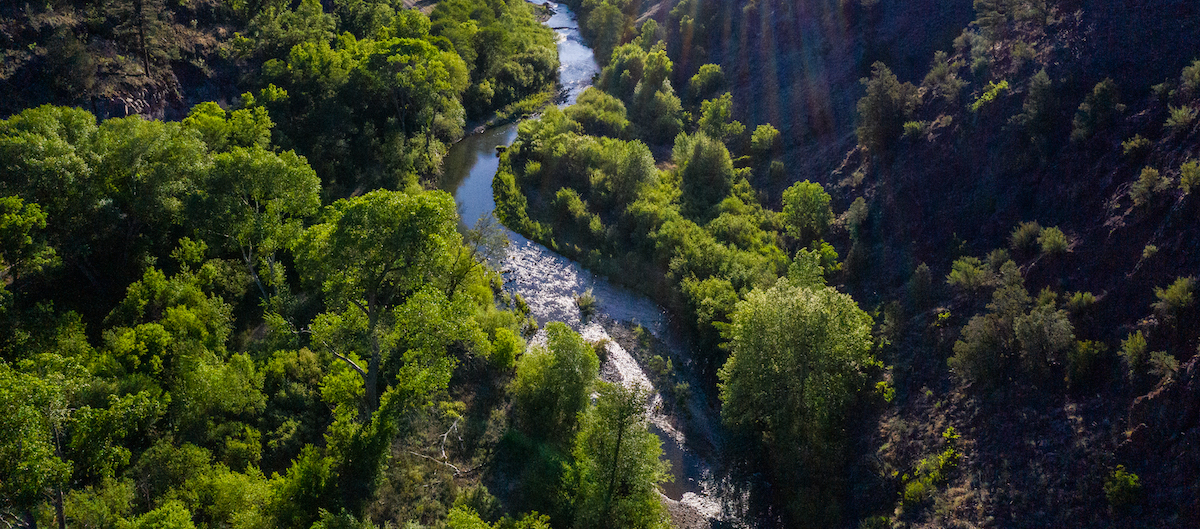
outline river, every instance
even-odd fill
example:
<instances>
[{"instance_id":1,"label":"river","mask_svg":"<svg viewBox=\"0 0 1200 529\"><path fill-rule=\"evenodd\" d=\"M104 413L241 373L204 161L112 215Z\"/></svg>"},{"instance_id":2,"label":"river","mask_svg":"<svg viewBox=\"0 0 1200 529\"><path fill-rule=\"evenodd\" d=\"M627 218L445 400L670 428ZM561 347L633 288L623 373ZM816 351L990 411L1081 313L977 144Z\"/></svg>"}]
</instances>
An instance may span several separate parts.
<instances>
[{"instance_id":1,"label":"river","mask_svg":"<svg viewBox=\"0 0 1200 529\"><path fill-rule=\"evenodd\" d=\"M522 295L540 326L552 321L564 321L590 341L608 339L614 334L628 335L628 329L640 324L677 358L690 358L690 345L670 322L669 314L650 299L600 278L572 261L504 227L510 243L501 265L509 291ZM729 513L739 510L729 496L745 498L743 494L729 494L730 487L714 476L712 461L719 427L715 412L705 405L706 400L693 382L698 398L692 398L687 421L661 413L662 396L654 394L649 403L651 428L663 441L664 458L670 460L674 481L661 486L674 512L689 511L693 519L733 522ZM517 134L517 124L507 124L470 135L452 147L444 158L443 189L453 193L462 222L468 227L492 212L495 206L491 184L499 165L496 146L512 144ZM574 14L565 4L549 3L555 14L544 23L559 34L560 84L563 89L558 102L560 107L570 106L591 83L599 69L591 49L582 40ZM608 342L607 357L601 371L605 381L654 387L640 365L616 339ZM574 297L590 288L598 301L596 313L583 322Z\"/></svg>"}]
</instances>

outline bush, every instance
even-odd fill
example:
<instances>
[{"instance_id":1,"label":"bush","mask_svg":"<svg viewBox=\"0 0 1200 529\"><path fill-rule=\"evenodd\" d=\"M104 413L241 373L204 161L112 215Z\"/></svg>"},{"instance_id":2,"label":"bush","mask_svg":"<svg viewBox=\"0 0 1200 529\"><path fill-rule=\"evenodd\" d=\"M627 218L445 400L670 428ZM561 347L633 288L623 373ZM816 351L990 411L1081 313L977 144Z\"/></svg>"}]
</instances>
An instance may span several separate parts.
<instances>
[{"instance_id":1,"label":"bush","mask_svg":"<svg viewBox=\"0 0 1200 529\"><path fill-rule=\"evenodd\" d=\"M1037 240L1043 255L1057 255L1066 253L1069 249L1068 240L1064 233L1057 227L1051 227L1043 229Z\"/></svg>"},{"instance_id":2,"label":"bush","mask_svg":"<svg viewBox=\"0 0 1200 529\"><path fill-rule=\"evenodd\" d=\"M1009 84L1007 80L1003 80L999 83L990 82L987 88L970 106L971 112L978 112L979 109L997 99L1001 93L1006 92L1009 88Z\"/></svg>"},{"instance_id":3,"label":"bush","mask_svg":"<svg viewBox=\"0 0 1200 529\"><path fill-rule=\"evenodd\" d=\"M1173 379L1179 368L1178 360L1171 353L1162 351L1152 352L1149 359L1150 373L1160 377L1160 383L1164 384Z\"/></svg>"},{"instance_id":4,"label":"bush","mask_svg":"<svg viewBox=\"0 0 1200 529\"><path fill-rule=\"evenodd\" d=\"M1189 128L1199 112L1196 109L1186 106L1177 107L1169 106L1169 110L1170 114L1164 125L1165 128L1169 129L1173 132L1182 132Z\"/></svg>"},{"instance_id":5,"label":"bush","mask_svg":"<svg viewBox=\"0 0 1200 529\"><path fill-rule=\"evenodd\" d=\"M1195 279L1191 277L1181 277L1165 289L1155 287L1155 295L1158 300L1151 305L1155 312L1163 318L1178 318L1179 314L1194 304Z\"/></svg>"},{"instance_id":6,"label":"bush","mask_svg":"<svg viewBox=\"0 0 1200 529\"><path fill-rule=\"evenodd\" d=\"M1123 153L1127 156L1131 156L1144 154L1151 147L1151 141L1138 134L1128 140L1122 142Z\"/></svg>"},{"instance_id":7,"label":"bush","mask_svg":"<svg viewBox=\"0 0 1200 529\"><path fill-rule=\"evenodd\" d=\"M1102 342L1092 341L1077 341L1067 354L1066 373L1066 380L1068 387L1074 390L1080 389L1093 379L1096 364L1101 354L1105 352L1107 348Z\"/></svg>"},{"instance_id":8,"label":"bush","mask_svg":"<svg viewBox=\"0 0 1200 529\"><path fill-rule=\"evenodd\" d=\"M907 121L904 125L903 137L909 139L917 139L924 133L927 127L927 122L921 121Z\"/></svg>"},{"instance_id":9,"label":"bush","mask_svg":"<svg viewBox=\"0 0 1200 529\"><path fill-rule=\"evenodd\" d=\"M1081 292L1074 292L1068 299L1065 304L1066 309L1073 314L1078 314L1086 310L1095 304L1096 300L1095 296L1090 292L1079 291Z\"/></svg>"},{"instance_id":10,"label":"bush","mask_svg":"<svg viewBox=\"0 0 1200 529\"><path fill-rule=\"evenodd\" d=\"M1105 482L1103 486L1106 499L1111 506L1116 509L1123 509L1133 505L1140 500L1142 490L1139 477L1135 474L1127 471L1123 465L1118 465Z\"/></svg>"},{"instance_id":11,"label":"bush","mask_svg":"<svg viewBox=\"0 0 1200 529\"><path fill-rule=\"evenodd\" d=\"M1144 248L1142 254L1142 259L1145 260L1149 259L1156 255L1159 249L1156 245L1151 244L1147 244Z\"/></svg>"},{"instance_id":12,"label":"bush","mask_svg":"<svg viewBox=\"0 0 1200 529\"><path fill-rule=\"evenodd\" d=\"M575 297L575 301L581 315L581 319L585 321L595 314L598 307L598 300L590 288Z\"/></svg>"},{"instance_id":13,"label":"bush","mask_svg":"<svg viewBox=\"0 0 1200 529\"><path fill-rule=\"evenodd\" d=\"M1015 251L1020 251L1030 248L1038 239L1042 231L1040 224L1035 221L1029 222L1022 222L1013 230L1010 236L1010 247Z\"/></svg>"},{"instance_id":14,"label":"bush","mask_svg":"<svg viewBox=\"0 0 1200 529\"><path fill-rule=\"evenodd\" d=\"M1147 346L1147 342L1141 331L1137 331L1129 334L1127 338L1122 341L1121 349L1119 353L1127 367L1127 372L1130 377L1136 375L1138 370L1141 366L1145 359Z\"/></svg>"},{"instance_id":15,"label":"bush","mask_svg":"<svg viewBox=\"0 0 1200 529\"><path fill-rule=\"evenodd\" d=\"M754 153L761 157L767 157L775 150L779 143L780 132L776 128L769 124L762 124L757 127L752 134L751 139L751 148Z\"/></svg>"},{"instance_id":16,"label":"bush","mask_svg":"<svg viewBox=\"0 0 1200 529\"><path fill-rule=\"evenodd\" d=\"M973 291L989 284L993 278L989 270L985 269L981 260L971 256L966 256L956 260L952 265L952 269L946 280L950 286L966 291Z\"/></svg>"},{"instance_id":17,"label":"bush","mask_svg":"<svg viewBox=\"0 0 1200 529\"><path fill-rule=\"evenodd\" d=\"M1179 186L1185 195L1190 193L1191 189L1200 183L1200 162L1193 160L1189 160L1181 165L1180 170L1180 179Z\"/></svg>"},{"instance_id":18,"label":"bush","mask_svg":"<svg viewBox=\"0 0 1200 529\"><path fill-rule=\"evenodd\" d=\"M1170 180L1163 177L1157 169L1147 166L1142 171L1137 181L1133 183L1130 189L1129 194L1135 206L1141 206L1146 204L1152 198L1153 194L1167 190L1170 186Z\"/></svg>"}]
</instances>

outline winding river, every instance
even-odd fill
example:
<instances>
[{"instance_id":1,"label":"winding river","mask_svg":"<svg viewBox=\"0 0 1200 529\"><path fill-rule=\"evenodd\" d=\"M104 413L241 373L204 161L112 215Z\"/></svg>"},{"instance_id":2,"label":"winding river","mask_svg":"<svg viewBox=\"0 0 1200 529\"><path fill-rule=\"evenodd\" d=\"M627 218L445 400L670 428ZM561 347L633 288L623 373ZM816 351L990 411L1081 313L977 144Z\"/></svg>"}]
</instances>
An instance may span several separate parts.
<instances>
[{"instance_id":1,"label":"winding river","mask_svg":"<svg viewBox=\"0 0 1200 529\"><path fill-rule=\"evenodd\" d=\"M640 324L677 358L691 358L688 342L672 325L668 313L648 298L611 283L541 245L505 228L510 243L502 265L508 289L523 296L540 326L551 321L564 321L590 341L602 340ZM731 492L726 479L715 478L714 473L719 424L714 411L706 406L707 399L698 391L690 406L687 421L661 413L662 396L655 394L649 403L651 428L663 441L664 458L669 459L674 480L661 488L673 513L685 512L688 518L702 522L681 525L707 525L712 521L733 522L746 495ZM509 124L475 133L453 146L445 157L442 188L453 194L462 222L469 227L495 207L491 183L499 164L495 147L512 143L517 135L517 124ZM544 23L559 34L560 84L563 88L558 103L561 108L573 103L599 70L592 51L583 42L575 16L567 5L550 2L554 15ZM654 387L634 357L614 340L608 342L602 376L606 381ZM595 315L583 322L574 296L591 288L599 303ZM535 342L545 336L535 336Z\"/></svg>"}]
</instances>

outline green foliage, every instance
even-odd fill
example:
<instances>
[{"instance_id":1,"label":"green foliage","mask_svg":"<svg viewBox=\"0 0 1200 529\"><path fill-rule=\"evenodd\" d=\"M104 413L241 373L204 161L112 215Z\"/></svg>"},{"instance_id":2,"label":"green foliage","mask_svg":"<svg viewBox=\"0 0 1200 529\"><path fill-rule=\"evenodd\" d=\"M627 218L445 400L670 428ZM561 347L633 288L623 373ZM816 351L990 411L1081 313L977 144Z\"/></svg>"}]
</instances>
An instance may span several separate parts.
<instances>
[{"instance_id":1,"label":"green foliage","mask_svg":"<svg viewBox=\"0 0 1200 529\"><path fill-rule=\"evenodd\" d=\"M1142 493L1142 487L1139 476L1126 470L1123 465L1118 465L1105 481L1103 487L1107 502L1115 509L1124 509L1132 506L1140 501Z\"/></svg>"},{"instance_id":2,"label":"green foliage","mask_svg":"<svg viewBox=\"0 0 1200 529\"><path fill-rule=\"evenodd\" d=\"M905 509L913 509L928 501L937 487L945 485L961 459L961 455L956 446L957 435L954 431L953 427L949 427L943 435L947 440L949 446L939 453L924 458L917 463L910 477L906 473L904 488L902 492L902 501Z\"/></svg>"},{"instance_id":3,"label":"green foliage","mask_svg":"<svg viewBox=\"0 0 1200 529\"><path fill-rule=\"evenodd\" d=\"M578 414L584 410L599 369L599 361L593 349L576 333L561 322L552 322L546 325L547 345L532 347L518 359L516 376L511 388L518 425L531 436L564 442L574 432Z\"/></svg>"},{"instance_id":4,"label":"green foliage","mask_svg":"<svg viewBox=\"0 0 1200 529\"><path fill-rule=\"evenodd\" d=\"M1190 127L1192 123L1200 112L1196 109L1188 106L1182 106L1178 107L1170 106L1169 111L1170 114L1163 126L1173 132L1186 132Z\"/></svg>"},{"instance_id":5,"label":"green foliage","mask_svg":"<svg viewBox=\"0 0 1200 529\"><path fill-rule=\"evenodd\" d=\"M1107 347L1104 343L1095 341L1076 341L1073 347L1067 351L1066 374L1066 381L1069 388L1076 390L1084 388L1094 379L1096 367L1101 356L1107 351Z\"/></svg>"},{"instance_id":6,"label":"green foliage","mask_svg":"<svg viewBox=\"0 0 1200 529\"><path fill-rule=\"evenodd\" d=\"M581 315L581 318L586 321L588 319L595 313L598 303L596 296L593 293L590 288L575 297L575 301Z\"/></svg>"},{"instance_id":7,"label":"green foliage","mask_svg":"<svg viewBox=\"0 0 1200 529\"><path fill-rule=\"evenodd\" d=\"M27 273L36 273L57 262L56 252L45 240L40 232L46 228L46 215L37 204L26 204L19 196L0 197L0 279L18 280ZM0 285L0 290L4 289L3 281Z\"/></svg>"},{"instance_id":8,"label":"green foliage","mask_svg":"<svg viewBox=\"0 0 1200 529\"><path fill-rule=\"evenodd\" d=\"M1010 234L1010 247L1015 251L1029 250L1038 240L1042 233L1043 229L1037 221L1021 222Z\"/></svg>"},{"instance_id":9,"label":"green foliage","mask_svg":"<svg viewBox=\"0 0 1200 529\"><path fill-rule=\"evenodd\" d=\"M954 354L947 362L956 378L968 382L978 382L985 385L999 382L1011 362L1020 357L1027 368L1036 367L1053 358L1046 356L1047 352L1057 353L1057 348L1062 342L1059 337L1071 331L1064 315L1044 306L1035 307L1033 312L1028 312L1031 300L1019 271L1012 261L1005 262L999 273L999 286L993 293L992 300L987 306L987 312L973 316L963 328L959 339L954 345ZM1029 325L1026 333L1028 348L1023 347L1016 333L1016 323L1019 319ZM1043 348L1047 344L1053 345L1050 349Z\"/></svg>"},{"instance_id":10,"label":"green foliage","mask_svg":"<svg viewBox=\"0 0 1200 529\"><path fill-rule=\"evenodd\" d=\"M1022 107L1022 112L1011 119L1013 123L1023 127L1035 140L1043 137L1054 129L1054 120L1058 106L1058 103L1053 84L1046 71L1042 69L1030 78L1027 94Z\"/></svg>"},{"instance_id":11,"label":"green foliage","mask_svg":"<svg viewBox=\"0 0 1200 529\"><path fill-rule=\"evenodd\" d=\"M794 184L783 192L783 219L788 233L803 245L812 241L823 237L834 216L830 206L831 198L820 184L805 181Z\"/></svg>"},{"instance_id":12,"label":"green foliage","mask_svg":"<svg viewBox=\"0 0 1200 529\"><path fill-rule=\"evenodd\" d=\"M682 199L684 206L684 211L694 218L705 219L711 216L713 208L728 195L734 183L735 175L728 149L721 141L703 134L691 136L681 135L675 143L673 159L680 168Z\"/></svg>"},{"instance_id":13,"label":"green foliage","mask_svg":"<svg viewBox=\"0 0 1200 529\"><path fill-rule=\"evenodd\" d=\"M1190 193L1192 189L1200 185L1200 161L1194 160L1189 160L1180 165L1180 179L1179 186L1185 195Z\"/></svg>"},{"instance_id":14,"label":"green foliage","mask_svg":"<svg viewBox=\"0 0 1200 529\"><path fill-rule=\"evenodd\" d=\"M1090 292L1079 291L1072 293L1064 305L1068 311L1074 314L1078 314L1092 307L1097 301L1095 296Z\"/></svg>"},{"instance_id":15,"label":"green foliage","mask_svg":"<svg viewBox=\"0 0 1200 529\"><path fill-rule=\"evenodd\" d=\"M579 97L576 103L565 110L566 117L580 124L584 133L593 136L605 136L615 138L624 138L630 123L626 116L626 107L620 100L594 87L588 87Z\"/></svg>"},{"instance_id":16,"label":"green foliage","mask_svg":"<svg viewBox=\"0 0 1200 529\"><path fill-rule=\"evenodd\" d=\"M779 144L780 132L769 123L757 126L751 136L751 149L757 156L765 158L771 153L776 150Z\"/></svg>"},{"instance_id":17,"label":"green foliage","mask_svg":"<svg viewBox=\"0 0 1200 529\"><path fill-rule=\"evenodd\" d=\"M866 95L857 103L858 121L856 132L859 143L872 153L884 153L902 135L905 122L910 120L917 102L916 88L910 83L900 83L895 75L881 61L872 65L872 75L870 79L863 78L862 82L866 87Z\"/></svg>"},{"instance_id":18,"label":"green foliage","mask_svg":"<svg viewBox=\"0 0 1200 529\"><path fill-rule=\"evenodd\" d=\"M720 66L716 64L703 64L694 76L690 79L688 87L688 98L693 104L710 99L718 94L725 86L725 80L724 75Z\"/></svg>"},{"instance_id":19,"label":"green foliage","mask_svg":"<svg viewBox=\"0 0 1200 529\"><path fill-rule=\"evenodd\" d=\"M1150 148L1152 144L1149 140L1138 134L1128 140L1122 142L1122 150L1124 155L1129 156L1138 156L1146 153Z\"/></svg>"},{"instance_id":20,"label":"green foliage","mask_svg":"<svg viewBox=\"0 0 1200 529\"><path fill-rule=\"evenodd\" d=\"M1148 166L1143 168L1138 179L1130 187L1129 194L1135 206L1143 206L1149 203L1152 198L1155 194L1163 192L1169 189L1171 185L1171 181L1163 176L1157 169Z\"/></svg>"},{"instance_id":21,"label":"green foliage","mask_svg":"<svg viewBox=\"0 0 1200 529\"><path fill-rule=\"evenodd\" d=\"M601 384L596 404L584 415L573 449L574 463L564 479L573 496L574 526L582 528L618 527L641 528L666 528L670 526L666 510L658 497L657 484L670 479L667 462L661 460L661 442L648 428L646 400L648 395L645 389L637 386Z\"/></svg>"},{"instance_id":22,"label":"green foliage","mask_svg":"<svg viewBox=\"0 0 1200 529\"><path fill-rule=\"evenodd\" d=\"M1119 353L1123 360L1127 368L1128 375L1131 377L1135 376L1139 371L1146 358L1147 347L1147 343L1146 339L1140 330L1132 333L1122 341Z\"/></svg>"},{"instance_id":23,"label":"green foliage","mask_svg":"<svg viewBox=\"0 0 1200 529\"><path fill-rule=\"evenodd\" d=\"M965 256L954 260L954 262L950 267L950 272L946 277L946 284L968 292L978 290L991 283L992 279L991 273L983 267L983 262L977 257Z\"/></svg>"},{"instance_id":24,"label":"green foliage","mask_svg":"<svg viewBox=\"0 0 1200 529\"><path fill-rule=\"evenodd\" d=\"M1008 80L1003 80L999 83L989 82L985 91L973 102L969 105L969 109L973 112L978 112L980 108L992 102L998 98L1001 93L1008 91L1009 85Z\"/></svg>"},{"instance_id":25,"label":"green foliage","mask_svg":"<svg viewBox=\"0 0 1200 529\"><path fill-rule=\"evenodd\" d=\"M1178 319L1181 314L1195 303L1195 294L1196 280L1192 277L1179 277L1166 289L1155 287L1156 302L1152 304L1152 308L1160 316L1167 319Z\"/></svg>"},{"instance_id":26,"label":"green foliage","mask_svg":"<svg viewBox=\"0 0 1200 529\"><path fill-rule=\"evenodd\" d=\"M960 93L967 83L958 76L957 72L962 66L962 62L950 62L947 52L938 50L931 63L930 68L922 83L922 87L932 90L935 95L942 98L950 105L956 103Z\"/></svg>"},{"instance_id":27,"label":"green foliage","mask_svg":"<svg viewBox=\"0 0 1200 529\"><path fill-rule=\"evenodd\" d=\"M781 279L774 287L751 291L737 306L728 329L730 357L719 372L723 419L734 427L759 434L778 462L772 470L783 484L819 480L823 472L834 470L844 447L837 434L839 421L846 405L864 381L862 370L877 364L870 352L872 319L849 297L830 287L793 286L787 279ZM804 500L795 515L816 511L816 497Z\"/></svg>"},{"instance_id":28,"label":"green foliage","mask_svg":"<svg viewBox=\"0 0 1200 529\"><path fill-rule=\"evenodd\" d=\"M1150 367L1149 372L1154 375L1160 377L1160 383L1165 384L1174 379L1179 367L1178 360L1171 353L1163 351L1151 352L1148 361Z\"/></svg>"},{"instance_id":29,"label":"green foliage","mask_svg":"<svg viewBox=\"0 0 1200 529\"><path fill-rule=\"evenodd\" d=\"M1076 142L1085 140L1110 127L1125 109L1125 105L1121 104L1117 86L1113 79L1105 79L1096 85L1079 106L1073 120L1073 129L1071 135L1071 140Z\"/></svg>"},{"instance_id":30,"label":"green foliage","mask_svg":"<svg viewBox=\"0 0 1200 529\"><path fill-rule=\"evenodd\" d=\"M732 119L732 97L730 93L726 92L718 98L703 101L701 105L701 116L698 122L698 131L710 137L721 141L728 145L732 145L745 131L745 127L739 122Z\"/></svg>"},{"instance_id":31,"label":"green foliage","mask_svg":"<svg viewBox=\"0 0 1200 529\"><path fill-rule=\"evenodd\" d=\"M1067 349L1075 343L1074 331L1065 311L1056 309L1051 304L1034 307L1026 314L1015 318L1013 322L1017 343L1020 348L1020 357L1027 372L1046 375L1052 365L1064 364Z\"/></svg>"},{"instance_id":32,"label":"green foliage","mask_svg":"<svg viewBox=\"0 0 1200 529\"><path fill-rule=\"evenodd\" d=\"M1042 255L1050 256L1064 254L1069 251L1069 243L1065 234L1058 227L1049 227L1042 229L1037 239Z\"/></svg>"}]
</instances>

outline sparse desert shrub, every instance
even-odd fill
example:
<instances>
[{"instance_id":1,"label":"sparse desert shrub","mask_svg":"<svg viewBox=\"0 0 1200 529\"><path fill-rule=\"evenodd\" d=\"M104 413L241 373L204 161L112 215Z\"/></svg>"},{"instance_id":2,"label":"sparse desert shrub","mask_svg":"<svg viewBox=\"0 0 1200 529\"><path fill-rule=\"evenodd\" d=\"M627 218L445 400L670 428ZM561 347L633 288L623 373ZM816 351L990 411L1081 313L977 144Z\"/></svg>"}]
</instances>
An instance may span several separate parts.
<instances>
[{"instance_id":1,"label":"sparse desert shrub","mask_svg":"<svg viewBox=\"0 0 1200 529\"><path fill-rule=\"evenodd\" d=\"M1122 342L1121 349L1119 353L1126 365L1128 375L1131 377L1135 376L1146 358L1147 342L1143 334L1140 330L1130 334Z\"/></svg>"},{"instance_id":2,"label":"sparse desert shrub","mask_svg":"<svg viewBox=\"0 0 1200 529\"><path fill-rule=\"evenodd\" d=\"M1200 183L1200 161L1192 160L1188 160L1181 165L1180 170L1180 179L1179 186L1185 195L1190 193L1191 189Z\"/></svg>"},{"instance_id":3,"label":"sparse desert shrub","mask_svg":"<svg viewBox=\"0 0 1200 529\"><path fill-rule=\"evenodd\" d=\"M1138 134L1128 140L1122 142L1123 153L1127 156L1132 156L1141 155L1148 151L1151 145L1151 141Z\"/></svg>"},{"instance_id":4,"label":"sparse desert shrub","mask_svg":"<svg viewBox=\"0 0 1200 529\"><path fill-rule=\"evenodd\" d=\"M1129 194L1135 206L1141 206L1147 204L1155 193L1159 193L1168 189L1171 183L1168 179L1164 178L1158 170L1152 167L1146 166L1142 171L1138 179L1130 188Z\"/></svg>"},{"instance_id":5,"label":"sparse desert shrub","mask_svg":"<svg viewBox=\"0 0 1200 529\"><path fill-rule=\"evenodd\" d=\"M575 297L575 301L581 315L582 319L586 320L596 313L598 305L598 301L591 288L590 288Z\"/></svg>"},{"instance_id":6,"label":"sparse desert shrub","mask_svg":"<svg viewBox=\"0 0 1200 529\"><path fill-rule=\"evenodd\" d=\"M1114 509L1122 509L1131 506L1139 501L1142 491L1139 477L1135 474L1127 471L1123 465L1118 465L1116 469L1110 474L1103 486L1106 499Z\"/></svg>"},{"instance_id":7,"label":"sparse desert shrub","mask_svg":"<svg viewBox=\"0 0 1200 529\"><path fill-rule=\"evenodd\" d=\"M1010 247L1015 251L1020 251L1028 249L1036 242L1042 231L1042 228L1039 223L1035 221L1029 222L1022 222L1013 230L1010 236Z\"/></svg>"},{"instance_id":8,"label":"sparse desert shrub","mask_svg":"<svg viewBox=\"0 0 1200 529\"><path fill-rule=\"evenodd\" d=\"M1043 255L1057 255L1066 253L1069 248L1068 240L1064 233L1057 227L1050 227L1042 230L1037 240Z\"/></svg>"}]
</instances>

